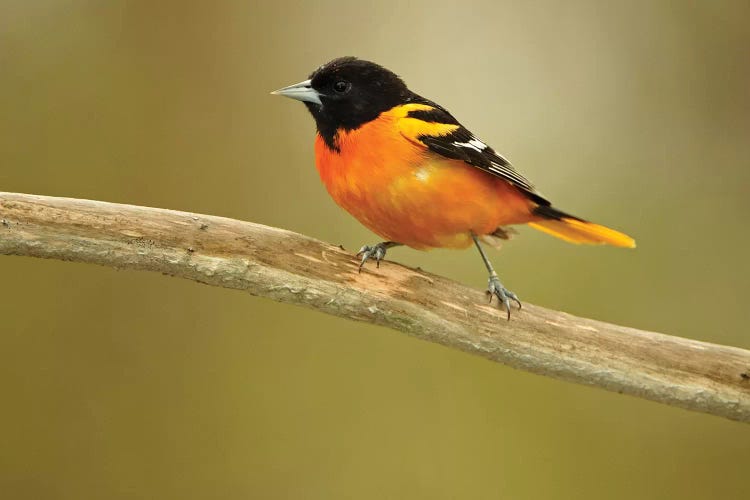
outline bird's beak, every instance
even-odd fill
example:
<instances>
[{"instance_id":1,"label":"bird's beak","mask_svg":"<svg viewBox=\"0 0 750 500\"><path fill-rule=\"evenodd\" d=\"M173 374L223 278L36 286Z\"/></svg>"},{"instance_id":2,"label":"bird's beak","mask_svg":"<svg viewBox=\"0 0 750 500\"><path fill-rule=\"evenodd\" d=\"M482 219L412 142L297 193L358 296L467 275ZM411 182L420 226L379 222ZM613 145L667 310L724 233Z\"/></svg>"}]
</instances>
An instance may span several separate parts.
<instances>
[{"instance_id":1,"label":"bird's beak","mask_svg":"<svg viewBox=\"0 0 750 500\"><path fill-rule=\"evenodd\" d=\"M321 105L320 95L311 85L311 80L305 80L305 81L289 86L282 88L271 93L271 94L285 96L296 100L310 102Z\"/></svg>"}]
</instances>

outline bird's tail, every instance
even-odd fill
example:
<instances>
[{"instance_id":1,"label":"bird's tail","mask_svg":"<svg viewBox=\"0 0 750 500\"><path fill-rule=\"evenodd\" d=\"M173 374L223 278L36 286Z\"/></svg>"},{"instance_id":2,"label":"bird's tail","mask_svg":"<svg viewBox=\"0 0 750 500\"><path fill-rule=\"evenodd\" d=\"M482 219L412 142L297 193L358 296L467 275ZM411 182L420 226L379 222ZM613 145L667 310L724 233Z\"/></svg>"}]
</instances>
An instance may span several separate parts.
<instances>
[{"instance_id":1,"label":"bird's tail","mask_svg":"<svg viewBox=\"0 0 750 500\"><path fill-rule=\"evenodd\" d=\"M625 234L601 225L595 224L570 215L549 206L540 205L533 212L540 218L529 223L531 227L571 243L582 244L607 244L619 247L635 248L636 244L634 239Z\"/></svg>"}]
</instances>

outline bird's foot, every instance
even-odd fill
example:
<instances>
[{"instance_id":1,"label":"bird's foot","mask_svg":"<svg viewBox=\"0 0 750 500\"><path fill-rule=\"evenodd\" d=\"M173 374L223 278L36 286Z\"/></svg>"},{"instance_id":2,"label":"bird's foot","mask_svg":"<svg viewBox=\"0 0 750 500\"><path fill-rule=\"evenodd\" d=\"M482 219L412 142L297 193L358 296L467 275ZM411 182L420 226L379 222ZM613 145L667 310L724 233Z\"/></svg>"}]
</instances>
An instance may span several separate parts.
<instances>
[{"instance_id":1,"label":"bird's foot","mask_svg":"<svg viewBox=\"0 0 750 500\"><path fill-rule=\"evenodd\" d=\"M367 260L374 259L376 262L376 267L379 268L380 261L385 257L390 242L382 242L371 246L367 245L362 246L356 256L361 256L361 261L359 267L359 273Z\"/></svg>"},{"instance_id":2,"label":"bird's foot","mask_svg":"<svg viewBox=\"0 0 750 500\"><path fill-rule=\"evenodd\" d=\"M522 306L520 301L516 294L504 287L495 273L489 277L487 294L489 295L490 304L492 301L492 297L496 296L506 309L507 313L507 319L510 320L511 308L511 301L514 301L518 306L519 311Z\"/></svg>"}]
</instances>

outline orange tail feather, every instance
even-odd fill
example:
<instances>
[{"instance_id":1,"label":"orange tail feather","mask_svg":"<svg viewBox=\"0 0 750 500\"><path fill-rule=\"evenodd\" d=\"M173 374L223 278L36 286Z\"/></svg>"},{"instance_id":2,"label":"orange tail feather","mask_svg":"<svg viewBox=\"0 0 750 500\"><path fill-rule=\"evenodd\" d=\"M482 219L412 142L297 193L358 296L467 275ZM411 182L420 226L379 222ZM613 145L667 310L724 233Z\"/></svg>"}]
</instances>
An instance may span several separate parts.
<instances>
[{"instance_id":1,"label":"orange tail feather","mask_svg":"<svg viewBox=\"0 0 750 500\"><path fill-rule=\"evenodd\" d=\"M619 247L634 248L636 244L634 239L623 233L601 225L582 220L559 211L551 207L541 206L534 212L544 218L528 223L531 227L571 243L582 244L607 244Z\"/></svg>"}]
</instances>

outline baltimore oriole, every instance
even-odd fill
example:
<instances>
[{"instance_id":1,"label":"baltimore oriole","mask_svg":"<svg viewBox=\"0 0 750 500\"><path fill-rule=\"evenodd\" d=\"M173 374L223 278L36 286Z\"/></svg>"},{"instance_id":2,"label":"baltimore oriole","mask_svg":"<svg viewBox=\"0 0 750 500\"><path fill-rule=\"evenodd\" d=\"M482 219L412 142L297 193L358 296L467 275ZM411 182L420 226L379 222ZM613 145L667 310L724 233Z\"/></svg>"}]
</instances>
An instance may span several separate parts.
<instances>
[{"instance_id":1,"label":"baltimore oriole","mask_svg":"<svg viewBox=\"0 0 750 500\"><path fill-rule=\"evenodd\" d=\"M375 259L378 266L389 248L403 244L419 250L438 247L465 248L475 242L489 274L488 294L497 296L510 315L510 300L522 306L517 296L502 285L479 240L493 245L510 236L509 225L524 224L572 243L607 244L622 247L635 247L635 241L625 234L565 213L555 208L503 157L465 128L443 107L412 92L396 74L374 63L344 56L321 66L305 81L272 92L304 102L317 124L315 147L316 165L323 183L335 201L367 227L388 241L362 247L360 269L368 259Z\"/></svg>"}]
</instances>

